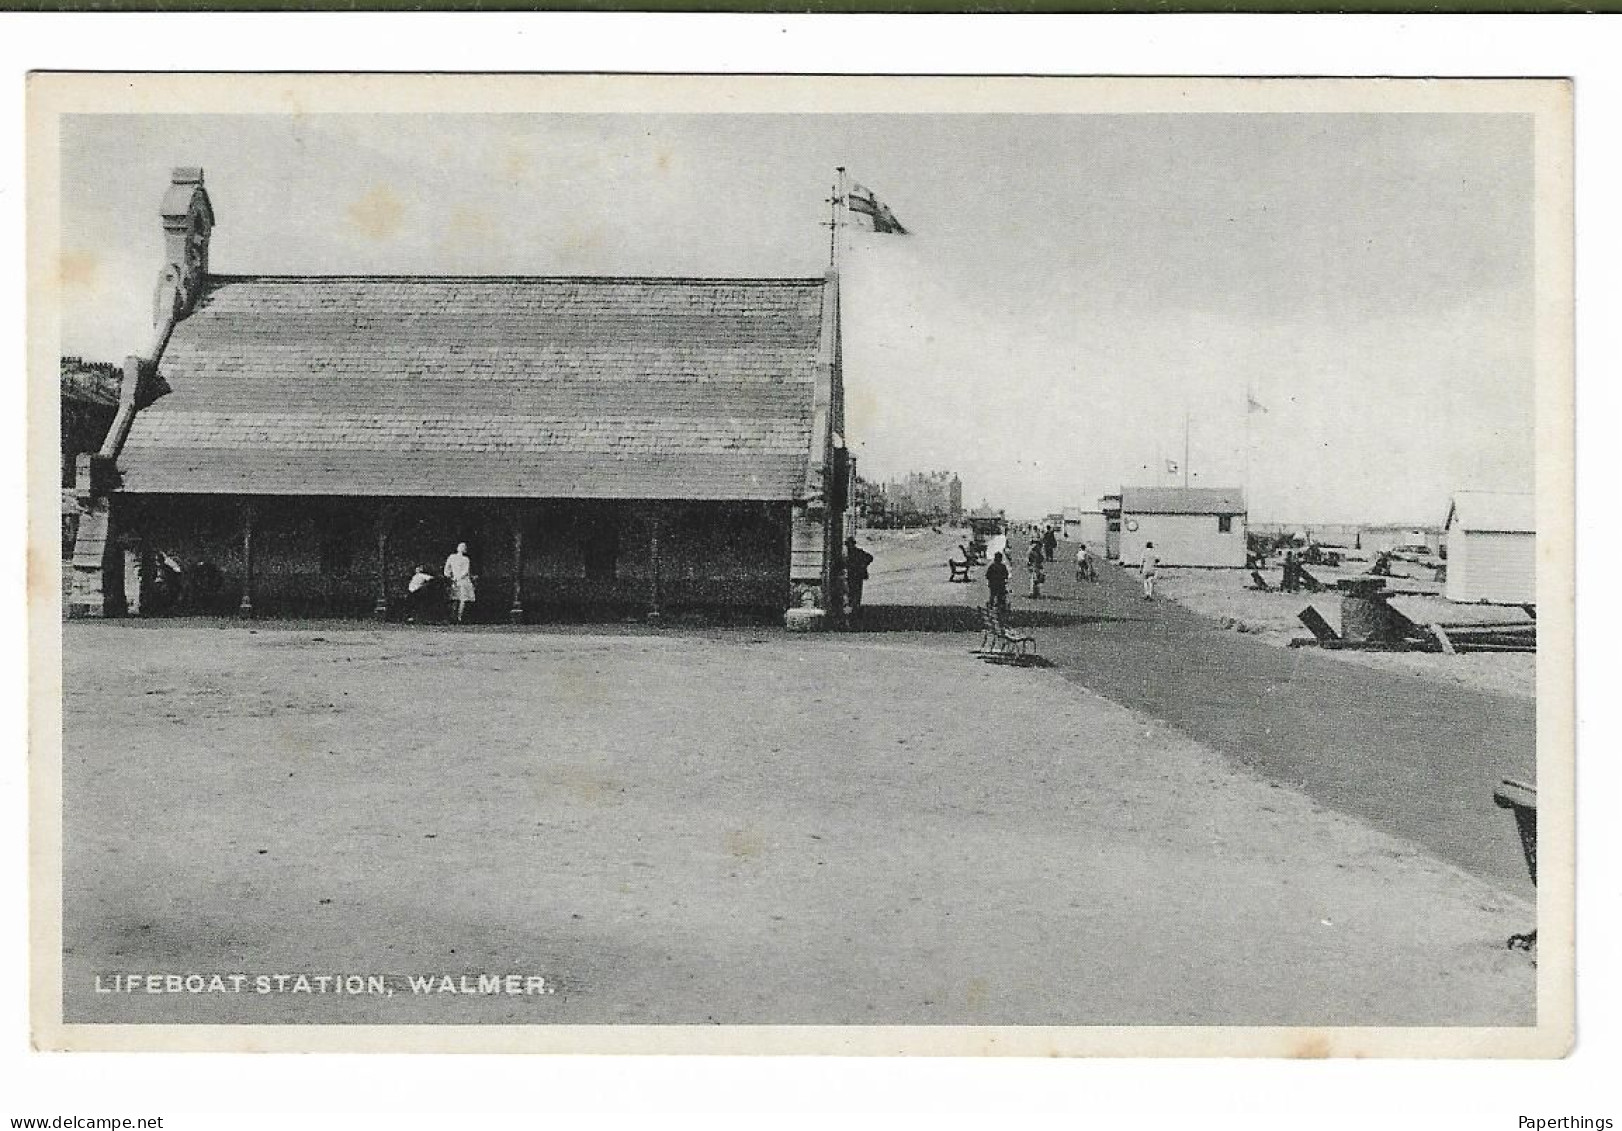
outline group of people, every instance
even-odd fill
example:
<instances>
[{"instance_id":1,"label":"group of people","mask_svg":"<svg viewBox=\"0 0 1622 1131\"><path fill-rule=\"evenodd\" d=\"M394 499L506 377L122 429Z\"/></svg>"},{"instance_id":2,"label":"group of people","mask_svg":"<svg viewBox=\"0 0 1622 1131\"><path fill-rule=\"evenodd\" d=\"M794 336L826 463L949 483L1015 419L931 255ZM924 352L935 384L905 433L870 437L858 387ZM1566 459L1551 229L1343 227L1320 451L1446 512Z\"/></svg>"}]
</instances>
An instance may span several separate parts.
<instances>
[{"instance_id":1,"label":"group of people","mask_svg":"<svg viewBox=\"0 0 1622 1131\"><path fill-rule=\"evenodd\" d=\"M1052 561L1056 544L1048 544L1053 532L1049 529L1044 537L1032 537L1026 558L1026 565L1030 580L1028 596L1033 599L1041 598L1041 587L1046 581L1045 565ZM989 605L1007 612L1007 587L1010 576L1008 563L1002 549L994 553L985 575L989 593ZM1098 574L1092 553L1083 542L1078 548L1075 557L1076 581L1098 582ZM1155 558L1145 567L1145 597L1152 596L1153 565L1159 561ZM1148 550L1152 555L1152 542Z\"/></svg>"},{"instance_id":2,"label":"group of people","mask_svg":"<svg viewBox=\"0 0 1622 1131\"><path fill-rule=\"evenodd\" d=\"M1302 586L1303 565L1294 548L1286 550L1283 559L1281 588L1283 592L1297 592Z\"/></svg>"},{"instance_id":3,"label":"group of people","mask_svg":"<svg viewBox=\"0 0 1622 1131\"><path fill-rule=\"evenodd\" d=\"M446 583L450 618L456 624L464 623L467 608L476 601L475 579L466 543L458 543L455 551L447 557L441 574L437 577L422 563L416 566L407 586L407 619L409 623L430 619L438 585L442 580Z\"/></svg>"},{"instance_id":4,"label":"group of people","mask_svg":"<svg viewBox=\"0 0 1622 1131\"><path fill-rule=\"evenodd\" d=\"M1010 571L1003 552L997 551L985 573L989 594L988 606L1007 612L1007 589ZM1044 564L1053 559L1042 539L1033 536L1027 555L1026 563L1030 576L1029 598L1040 598L1040 587L1045 581ZM1144 600L1153 600L1159 561L1153 542L1147 542L1138 566ZM1098 576L1091 550L1082 542L1076 553L1076 577L1078 581L1097 582Z\"/></svg>"}]
</instances>

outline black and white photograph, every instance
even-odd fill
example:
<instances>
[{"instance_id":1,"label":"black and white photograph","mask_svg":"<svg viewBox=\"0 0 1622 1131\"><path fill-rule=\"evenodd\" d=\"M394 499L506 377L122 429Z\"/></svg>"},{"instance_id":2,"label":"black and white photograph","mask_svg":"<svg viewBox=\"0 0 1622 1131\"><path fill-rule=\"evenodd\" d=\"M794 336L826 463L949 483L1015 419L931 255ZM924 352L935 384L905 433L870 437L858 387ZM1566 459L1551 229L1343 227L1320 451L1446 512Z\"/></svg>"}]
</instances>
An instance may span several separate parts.
<instances>
[{"instance_id":1,"label":"black and white photograph","mask_svg":"<svg viewBox=\"0 0 1622 1131\"><path fill-rule=\"evenodd\" d=\"M60 416L60 453L32 453L61 522L34 527L61 578L34 613L60 691L35 720L35 1042L46 1048L376 1048L398 1037L434 1049L904 1053L1562 1056L1573 1031L1571 86L1558 80L1488 81L35 74L30 89L34 411Z\"/></svg>"}]
</instances>

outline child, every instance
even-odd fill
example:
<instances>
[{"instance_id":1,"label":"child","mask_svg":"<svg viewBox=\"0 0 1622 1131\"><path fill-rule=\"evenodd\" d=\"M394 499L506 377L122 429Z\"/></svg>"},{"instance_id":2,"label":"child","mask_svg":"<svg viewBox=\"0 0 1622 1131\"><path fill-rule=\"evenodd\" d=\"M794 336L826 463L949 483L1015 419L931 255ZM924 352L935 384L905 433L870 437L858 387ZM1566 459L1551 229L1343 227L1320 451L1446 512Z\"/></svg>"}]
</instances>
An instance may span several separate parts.
<instances>
[{"instance_id":1,"label":"child","mask_svg":"<svg viewBox=\"0 0 1622 1131\"><path fill-rule=\"evenodd\" d=\"M1096 576L1093 571L1089 552L1084 542L1078 550L1076 556L1076 575L1077 581L1096 581Z\"/></svg>"},{"instance_id":2,"label":"child","mask_svg":"<svg viewBox=\"0 0 1622 1131\"><path fill-rule=\"evenodd\" d=\"M418 564L409 582L407 593L408 623L415 623L419 615L425 615L431 592L430 587L435 579L425 566Z\"/></svg>"}]
</instances>

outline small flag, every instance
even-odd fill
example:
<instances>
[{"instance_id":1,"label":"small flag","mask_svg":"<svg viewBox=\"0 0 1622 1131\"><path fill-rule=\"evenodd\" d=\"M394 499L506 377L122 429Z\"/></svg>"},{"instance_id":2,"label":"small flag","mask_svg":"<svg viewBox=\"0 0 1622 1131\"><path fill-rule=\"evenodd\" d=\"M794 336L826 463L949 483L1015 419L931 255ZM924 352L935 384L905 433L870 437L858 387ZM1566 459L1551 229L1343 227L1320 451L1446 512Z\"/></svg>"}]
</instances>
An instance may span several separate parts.
<instances>
[{"instance_id":1,"label":"small flag","mask_svg":"<svg viewBox=\"0 0 1622 1131\"><path fill-rule=\"evenodd\" d=\"M1247 407L1249 412L1261 412L1265 413L1269 410L1251 394L1247 393Z\"/></svg>"},{"instance_id":2,"label":"small flag","mask_svg":"<svg viewBox=\"0 0 1622 1131\"><path fill-rule=\"evenodd\" d=\"M1176 461L1167 459L1166 462L1166 469L1168 474L1176 475L1178 471L1178 465Z\"/></svg>"},{"instance_id":3,"label":"small flag","mask_svg":"<svg viewBox=\"0 0 1622 1131\"><path fill-rule=\"evenodd\" d=\"M847 206L854 213L868 217L875 233L910 234L895 216L888 206L879 201L871 190L859 184L852 184L846 199Z\"/></svg>"}]
</instances>

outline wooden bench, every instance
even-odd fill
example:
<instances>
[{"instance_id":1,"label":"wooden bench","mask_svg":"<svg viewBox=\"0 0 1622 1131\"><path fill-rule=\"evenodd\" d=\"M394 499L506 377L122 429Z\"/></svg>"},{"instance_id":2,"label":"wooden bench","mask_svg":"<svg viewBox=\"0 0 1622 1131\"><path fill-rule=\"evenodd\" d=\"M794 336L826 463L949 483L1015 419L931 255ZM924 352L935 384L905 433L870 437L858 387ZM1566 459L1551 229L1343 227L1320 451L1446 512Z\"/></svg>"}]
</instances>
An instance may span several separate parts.
<instances>
[{"instance_id":1,"label":"wooden bench","mask_svg":"<svg viewBox=\"0 0 1622 1131\"><path fill-rule=\"evenodd\" d=\"M964 560L949 560L947 564L949 571L949 582L969 582L973 580L971 573L973 562Z\"/></svg>"},{"instance_id":2,"label":"wooden bench","mask_svg":"<svg viewBox=\"0 0 1622 1131\"><path fill-rule=\"evenodd\" d=\"M1532 884L1537 885L1537 790L1535 786L1512 779L1504 779L1492 794L1495 804L1513 812ZM1512 949L1532 950L1537 944L1537 929L1527 933L1510 935L1507 945Z\"/></svg>"},{"instance_id":3,"label":"wooden bench","mask_svg":"<svg viewBox=\"0 0 1622 1131\"><path fill-rule=\"evenodd\" d=\"M1026 656L1035 643L1033 636L1011 632L1001 619L1001 614L993 606L981 607L982 636L980 647L973 651L982 658L993 661L1011 661Z\"/></svg>"}]
</instances>

